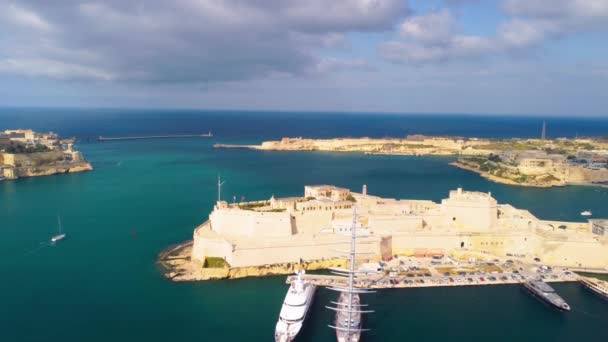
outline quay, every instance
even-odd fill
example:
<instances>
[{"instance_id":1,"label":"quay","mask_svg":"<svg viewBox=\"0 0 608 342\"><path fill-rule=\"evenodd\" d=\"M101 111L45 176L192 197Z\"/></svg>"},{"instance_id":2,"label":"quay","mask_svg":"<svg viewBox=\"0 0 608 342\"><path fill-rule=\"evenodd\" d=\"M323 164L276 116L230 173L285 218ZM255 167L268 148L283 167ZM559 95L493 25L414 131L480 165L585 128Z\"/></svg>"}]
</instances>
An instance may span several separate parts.
<instances>
[{"instance_id":1,"label":"quay","mask_svg":"<svg viewBox=\"0 0 608 342\"><path fill-rule=\"evenodd\" d=\"M210 138L214 135L210 132L204 134L182 135L169 135L147 136L140 136L118 137L106 137L100 136L96 139L99 141L111 141L130 140L153 139L158 139L181 138L191 138L195 137L200 138Z\"/></svg>"},{"instance_id":2,"label":"quay","mask_svg":"<svg viewBox=\"0 0 608 342\"><path fill-rule=\"evenodd\" d=\"M402 288L442 287L465 286L501 285L516 284L521 284L531 280L538 279L538 275L531 274L519 275L496 274L484 277L482 276L472 276L450 277L433 276L429 277L425 276L407 276L401 275L397 276L381 275L356 277L354 287L362 289L379 289ZM342 277L330 275L326 275L306 274L304 278L310 282L317 286L331 287L336 286L346 286L346 280ZM575 282L579 281L579 276L574 273L564 274L554 277L547 277L542 281L549 282ZM286 280L286 284L291 284L296 276L289 276Z\"/></svg>"}]
</instances>

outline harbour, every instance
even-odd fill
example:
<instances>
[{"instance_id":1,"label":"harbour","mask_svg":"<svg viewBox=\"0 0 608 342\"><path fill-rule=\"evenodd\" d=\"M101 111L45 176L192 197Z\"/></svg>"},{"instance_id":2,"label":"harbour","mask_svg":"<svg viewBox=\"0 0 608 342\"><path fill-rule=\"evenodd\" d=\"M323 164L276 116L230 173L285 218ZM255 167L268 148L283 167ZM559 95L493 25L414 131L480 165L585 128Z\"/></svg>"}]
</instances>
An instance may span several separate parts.
<instances>
[{"instance_id":1,"label":"harbour","mask_svg":"<svg viewBox=\"0 0 608 342\"><path fill-rule=\"evenodd\" d=\"M201 223L216 202L216 181L219 170L226 182L221 191L230 200L233 195L264 199L276 195L295 196L301 194L303 184L327 183L357 189L365 182L375 194L380 196L440 200L460 184L466 189L489 191L501 202L527 209L543 220L582 221L580 211L589 210L597 217L607 217L605 190L580 187L541 189L519 189L488 182L474 174L447 166L443 158L421 158L295 153L273 154L241 150L214 151L208 139L148 139L121 149L115 144L81 142L78 146L97 172L21 179L17 182L1 182L0 214L5 231L0 268L7 277L0 285L5 296L1 323L6 341L42 342L50 339L71 342L87 340L92 342L134 340L156 341L200 339L219 341L268 341L272 339L279 312L287 290L286 275L197 282L174 283L161 276L153 264L158 252L175 243L192 239L193 228ZM360 297L362 302L376 311L366 317L365 327L373 330L362 334L361 341L400 341L399 336L422 341L535 341L548 339L558 342L577 340L595 341L608 338L605 327L608 305L577 282L549 282L572 307L572 311L564 314L540 304L516 284L495 285L415 287L400 289L377 289L376 293ZM337 298L336 293L319 286L305 324L298 335L298 342L336 342L336 332L326 326L334 322L335 312L325 309L326 305ZM153 120L138 121L124 114L142 128L125 133L122 122L103 136L148 135L175 121L187 132L180 117L171 112L161 126ZM57 212L61 212L61 219L68 237L61 243L24 255L41 242L47 243L57 229ZM265 141L274 137L261 126L270 124L259 118L253 120L244 114L237 118L256 131L248 137L252 142L259 133ZM57 130L67 135L94 135L100 129L82 129L78 121L63 120L71 125ZM229 127L222 127L221 135L226 142L240 142L242 132L231 132ZM312 133L314 128L287 120L290 125ZM202 120L198 126L212 128L220 134L220 128ZM465 118L449 132L461 128L472 119ZM161 319L164 324L150 324Z\"/></svg>"}]
</instances>

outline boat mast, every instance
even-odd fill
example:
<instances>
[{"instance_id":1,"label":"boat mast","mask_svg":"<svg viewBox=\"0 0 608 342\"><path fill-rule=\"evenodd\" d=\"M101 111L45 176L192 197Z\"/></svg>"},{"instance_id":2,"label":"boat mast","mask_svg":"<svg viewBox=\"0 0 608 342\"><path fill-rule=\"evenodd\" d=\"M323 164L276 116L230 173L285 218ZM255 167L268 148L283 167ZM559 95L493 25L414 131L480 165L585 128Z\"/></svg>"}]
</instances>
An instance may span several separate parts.
<instances>
[{"instance_id":1,"label":"boat mast","mask_svg":"<svg viewBox=\"0 0 608 342\"><path fill-rule=\"evenodd\" d=\"M62 232L62 226L61 221L59 213L57 216L59 229L59 234L63 233Z\"/></svg>"},{"instance_id":2,"label":"boat mast","mask_svg":"<svg viewBox=\"0 0 608 342\"><path fill-rule=\"evenodd\" d=\"M345 341L352 342L354 335L370 329L362 329L360 325L360 319L358 327L353 327L353 316L355 313L359 315L363 313L371 313L374 311L368 310L361 310L362 304L354 305L353 300L355 295L367 293L373 293L374 291L356 288L354 287L356 273L360 273L355 268L356 255L361 254L370 254L368 253L356 252L357 236L357 211L355 205L353 208L353 218L351 232L349 241L350 245L350 250L346 251L338 251L349 255L349 265L348 269L337 269L331 270L331 273L347 277L347 286L334 286L327 288L335 291L346 294L348 299L348 304L335 303L336 307L326 306L326 308L336 311L338 317L341 312L346 313L347 318L346 327L342 328L336 324L336 326L329 325L332 329L345 333L346 337Z\"/></svg>"},{"instance_id":3,"label":"boat mast","mask_svg":"<svg viewBox=\"0 0 608 342\"><path fill-rule=\"evenodd\" d=\"M348 312L347 341L351 342L352 330L351 332L352 326L353 295L354 285L355 261L356 252L355 250L356 244L356 222L357 218L356 205L353 211L353 222L351 230L350 253L348 289L348 294L349 298L348 303Z\"/></svg>"}]
</instances>

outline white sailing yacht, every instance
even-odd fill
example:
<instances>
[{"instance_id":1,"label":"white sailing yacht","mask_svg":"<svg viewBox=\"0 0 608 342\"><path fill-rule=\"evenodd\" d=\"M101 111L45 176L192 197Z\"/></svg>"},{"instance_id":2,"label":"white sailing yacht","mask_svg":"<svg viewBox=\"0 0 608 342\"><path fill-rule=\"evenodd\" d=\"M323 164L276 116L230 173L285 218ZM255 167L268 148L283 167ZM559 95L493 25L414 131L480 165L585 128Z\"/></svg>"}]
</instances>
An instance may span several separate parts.
<instances>
[{"instance_id":1,"label":"white sailing yacht","mask_svg":"<svg viewBox=\"0 0 608 342\"><path fill-rule=\"evenodd\" d=\"M58 241L63 240L66 236L66 234L62 232L62 226L61 221L59 215L57 216L58 220L59 234L56 235L51 238L51 242L54 243Z\"/></svg>"},{"instance_id":2,"label":"white sailing yacht","mask_svg":"<svg viewBox=\"0 0 608 342\"><path fill-rule=\"evenodd\" d=\"M316 286L304 279L304 270L296 272L297 276L292 283L287 293L279 315L279 319L276 325L275 332L275 342L285 342L292 341L299 332L308 313L314 297Z\"/></svg>"},{"instance_id":3,"label":"white sailing yacht","mask_svg":"<svg viewBox=\"0 0 608 342\"><path fill-rule=\"evenodd\" d=\"M353 215L353 225L351 229L350 240L350 251L348 253L350 257L349 262L349 269L332 269L332 273L348 277L347 286L344 287L340 286L329 287L330 290L341 292L337 302L332 302L335 306L325 306L329 309L336 311L334 325L328 325L336 331L337 342L358 342L363 331L370 330L361 328L362 313L369 313L374 311L360 309L366 304L361 304L359 294L374 292L367 290L359 289L354 287L355 277L359 272L355 270L355 258L357 254L364 254L356 252L356 240L358 236L356 232L357 228L357 216L355 207Z\"/></svg>"}]
</instances>

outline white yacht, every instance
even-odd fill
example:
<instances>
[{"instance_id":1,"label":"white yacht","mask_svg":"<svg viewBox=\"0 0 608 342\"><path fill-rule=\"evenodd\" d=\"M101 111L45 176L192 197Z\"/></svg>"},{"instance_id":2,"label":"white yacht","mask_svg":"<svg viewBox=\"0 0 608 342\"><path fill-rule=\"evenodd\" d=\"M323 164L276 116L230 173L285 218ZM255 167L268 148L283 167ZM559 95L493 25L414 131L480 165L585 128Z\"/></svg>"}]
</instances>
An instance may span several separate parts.
<instances>
[{"instance_id":1,"label":"white yacht","mask_svg":"<svg viewBox=\"0 0 608 342\"><path fill-rule=\"evenodd\" d=\"M59 234L56 235L51 238L51 242L54 243L64 239L66 236L66 234L62 232L62 227L60 218L58 215L58 222L59 230Z\"/></svg>"},{"instance_id":2,"label":"white yacht","mask_svg":"<svg viewBox=\"0 0 608 342\"><path fill-rule=\"evenodd\" d=\"M313 300L316 285L306 281L303 276L305 272L299 271L296 278L292 283L287 293L279 315L279 319L276 325L275 332L275 342L283 342L292 341L299 332L308 313Z\"/></svg>"},{"instance_id":3,"label":"white yacht","mask_svg":"<svg viewBox=\"0 0 608 342\"><path fill-rule=\"evenodd\" d=\"M580 213L582 214L580 215L585 216L592 216L592 212L590 211L584 211Z\"/></svg>"}]
</instances>

